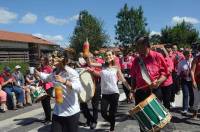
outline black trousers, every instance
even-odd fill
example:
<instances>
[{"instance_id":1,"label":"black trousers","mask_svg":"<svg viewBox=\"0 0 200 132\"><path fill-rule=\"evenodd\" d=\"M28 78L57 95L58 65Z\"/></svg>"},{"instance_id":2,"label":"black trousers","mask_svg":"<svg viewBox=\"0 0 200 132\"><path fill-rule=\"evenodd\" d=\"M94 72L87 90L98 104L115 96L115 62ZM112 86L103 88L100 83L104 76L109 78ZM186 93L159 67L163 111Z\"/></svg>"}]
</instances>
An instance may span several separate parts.
<instances>
[{"instance_id":1,"label":"black trousers","mask_svg":"<svg viewBox=\"0 0 200 132\"><path fill-rule=\"evenodd\" d=\"M87 102L83 103L80 103L81 110L84 116L87 120L87 123L97 123L98 115L98 109L101 97L100 98L101 93L100 82L99 82L97 83L96 84L96 90L94 96L91 101L92 105L92 110L93 114L91 114L89 109L88 106Z\"/></svg>"},{"instance_id":2,"label":"black trousers","mask_svg":"<svg viewBox=\"0 0 200 132\"><path fill-rule=\"evenodd\" d=\"M137 90L135 94L135 102L136 104L134 105L138 105L140 102L144 100L153 93L154 93L159 100L162 100L162 95L161 88L158 88L154 89L152 91L150 90ZM142 129L141 125L140 127L140 131L143 132L144 132Z\"/></svg>"},{"instance_id":3,"label":"black trousers","mask_svg":"<svg viewBox=\"0 0 200 132\"><path fill-rule=\"evenodd\" d=\"M53 115L52 119L51 132L78 132L78 123L80 115L78 112L77 114L71 115L73 116L63 117L55 115Z\"/></svg>"},{"instance_id":4,"label":"black trousers","mask_svg":"<svg viewBox=\"0 0 200 132\"><path fill-rule=\"evenodd\" d=\"M171 90L173 88L173 84L172 84L168 86L165 86L161 87L162 94L162 98L163 104L165 107L166 108L169 110L170 110L170 104Z\"/></svg>"},{"instance_id":5,"label":"black trousers","mask_svg":"<svg viewBox=\"0 0 200 132\"><path fill-rule=\"evenodd\" d=\"M136 105L140 103L140 102L144 100L153 93L154 93L159 100L162 100L162 93L161 88L157 88L155 89L151 90L153 91L149 90L137 90L135 94L135 101Z\"/></svg>"},{"instance_id":6,"label":"black trousers","mask_svg":"<svg viewBox=\"0 0 200 132\"><path fill-rule=\"evenodd\" d=\"M51 88L47 90L46 91L48 95L49 96L45 97L42 101L41 99L41 102L45 115L45 120L47 121L51 121L51 106L50 102L51 98L50 96L52 93L53 88Z\"/></svg>"},{"instance_id":7,"label":"black trousers","mask_svg":"<svg viewBox=\"0 0 200 132\"><path fill-rule=\"evenodd\" d=\"M172 72L173 84L171 88L171 93L170 102L174 102L175 100L175 95L180 91L179 78L176 72Z\"/></svg>"},{"instance_id":8,"label":"black trousers","mask_svg":"<svg viewBox=\"0 0 200 132\"><path fill-rule=\"evenodd\" d=\"M113 94L104 94L102 95L101 108L101 112L102 116L106 121L110 122L110 130L113 131L115 126L115 116L117 112L118 103L119 95L120 94L117 93ZM109 115L107 111L108 110L108 106L109 108Z\"/></svg>"}]
</instances>

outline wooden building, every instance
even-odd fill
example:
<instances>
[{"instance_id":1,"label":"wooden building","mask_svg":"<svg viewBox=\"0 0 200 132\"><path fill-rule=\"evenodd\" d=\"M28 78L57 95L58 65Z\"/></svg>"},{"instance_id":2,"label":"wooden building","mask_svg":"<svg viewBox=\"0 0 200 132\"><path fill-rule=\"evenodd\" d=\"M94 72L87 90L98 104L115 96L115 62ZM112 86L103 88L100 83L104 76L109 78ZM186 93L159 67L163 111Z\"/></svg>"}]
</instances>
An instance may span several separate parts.
<instances>
[{"instance_id":1,"label":"wooden building","mask_svg":"<svg viewBox=\"0 0 200 132\"><path fill-rule=\"evenodd\" d=\"M4 31L0 30L0 62L20 61L29 62L30 66L34 66L38 64L39 57L43 54L48 54L53 52L56 47L58 47L58 45L54 43L38 37L28 34L12 32Z\"/></svg>"}]
</instances>

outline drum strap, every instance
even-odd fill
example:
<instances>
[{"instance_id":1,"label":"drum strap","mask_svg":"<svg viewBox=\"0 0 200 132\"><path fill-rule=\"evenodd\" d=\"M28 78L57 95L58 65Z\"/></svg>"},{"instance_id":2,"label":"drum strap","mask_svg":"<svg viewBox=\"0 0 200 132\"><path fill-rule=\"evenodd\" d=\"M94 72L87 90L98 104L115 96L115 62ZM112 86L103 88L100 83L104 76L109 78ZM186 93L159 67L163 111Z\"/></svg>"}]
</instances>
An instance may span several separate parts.
<instances>
[{"instance_id":1,"label":"drum strap","mask_svg":"<svg viewBox=\"0 0 200 132\"><path fill-rule=\"evenodd\" d=\"M140 69L142 76L143 79L149 86L152 82L149 75L148 71L144 62L140 56L139 58L139 62L138 60L140 68Z\"/></svg>"}]
</instances>

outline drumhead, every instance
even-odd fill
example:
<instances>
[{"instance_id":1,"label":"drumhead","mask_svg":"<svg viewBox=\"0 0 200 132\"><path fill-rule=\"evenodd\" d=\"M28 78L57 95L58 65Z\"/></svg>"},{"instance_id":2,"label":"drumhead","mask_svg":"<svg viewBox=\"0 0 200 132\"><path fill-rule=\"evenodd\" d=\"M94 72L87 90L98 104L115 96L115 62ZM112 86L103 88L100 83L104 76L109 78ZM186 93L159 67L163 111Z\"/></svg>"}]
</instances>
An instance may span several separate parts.
<instances>
[{"instance_id":1,"label":"drumhead","mask_svg":"<svg viewBox=\"0 0 200 132\"><path fill-rule=\"evenodd\" d=\"M93 79L91 73L87 72L89 71L84 70L80 72L80 80L82 85L84 89L84 90L80 92L79 97L81 102L86 102L90 100L94 95L95 91L95 84Z\"/></svg>"},{"instance_id":2,"label":"drumhead","mask_svg":"<svg viewBox=\"0 0 200 132\"><path fill-rule=\"evenodd\" d=\"M152 101L152 100L156 98L157 97L153 94L152 94L143 101L139 103L139 104L129 111L129 112L131 115L138 112L142 109L147 105L148 105L148 103Z\"/></svg>"}]
</instances>

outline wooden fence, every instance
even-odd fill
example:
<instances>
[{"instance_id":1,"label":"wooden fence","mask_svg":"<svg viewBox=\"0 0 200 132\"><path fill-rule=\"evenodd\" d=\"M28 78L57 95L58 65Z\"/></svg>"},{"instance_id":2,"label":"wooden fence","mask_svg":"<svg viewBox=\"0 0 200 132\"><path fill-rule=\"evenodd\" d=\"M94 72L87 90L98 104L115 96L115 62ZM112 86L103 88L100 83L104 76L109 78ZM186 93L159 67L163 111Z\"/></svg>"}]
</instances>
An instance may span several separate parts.
<instances>
[{"instance_id":1,"label":"wooden fence","mask_svg":"<svg viewBox=\"0 0 200 132\"><path fill-rule=\"evenodd\" d=\"M19 52L13 51L0 51L0 62L15 62L19 61L24 62L29 62L29 55L28 51L17 51Z\"/></svg>"}]
</instances>

